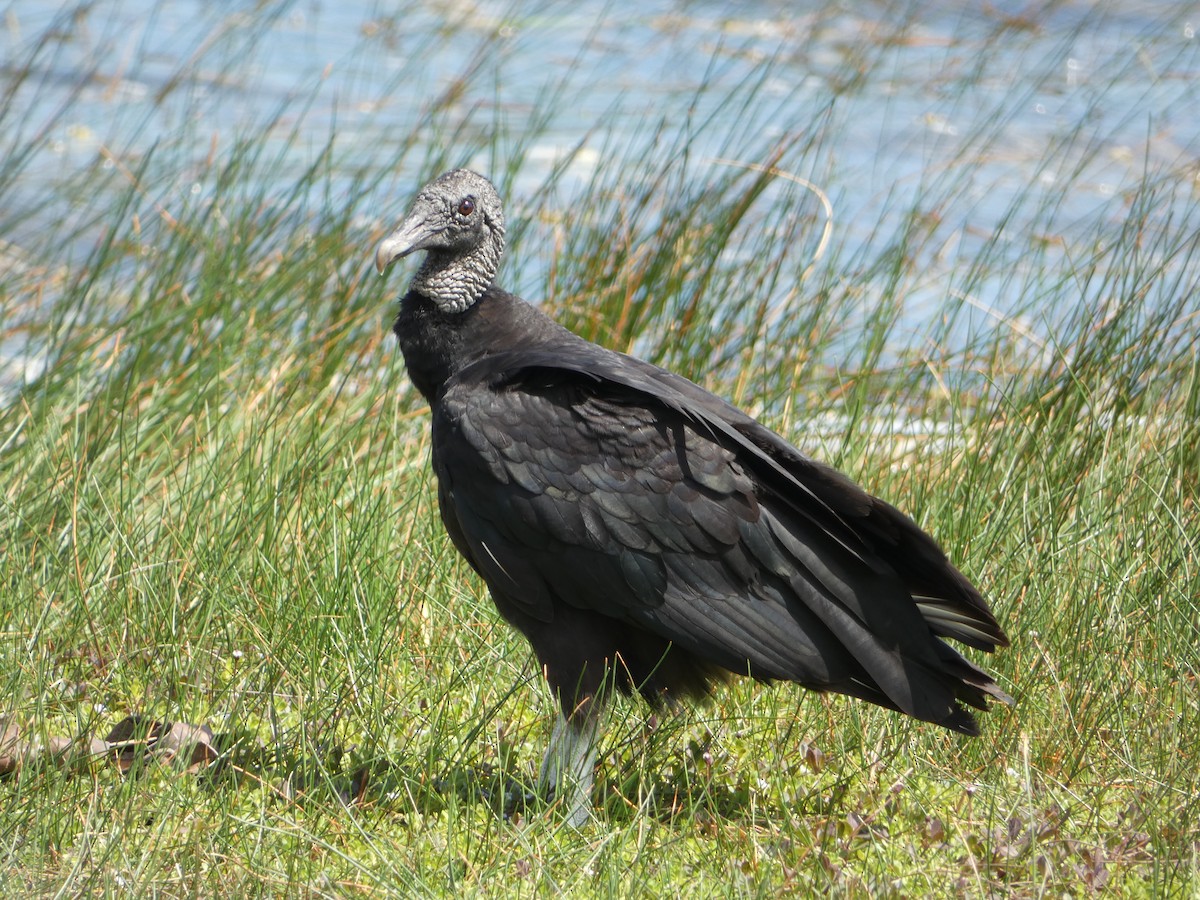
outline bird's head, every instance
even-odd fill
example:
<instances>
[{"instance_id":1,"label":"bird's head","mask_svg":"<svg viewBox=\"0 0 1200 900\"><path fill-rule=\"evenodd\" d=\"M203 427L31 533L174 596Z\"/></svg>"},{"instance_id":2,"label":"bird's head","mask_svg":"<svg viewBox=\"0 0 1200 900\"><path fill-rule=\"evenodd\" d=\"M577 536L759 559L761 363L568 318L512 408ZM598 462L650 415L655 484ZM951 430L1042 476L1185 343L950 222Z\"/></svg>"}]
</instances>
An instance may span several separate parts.
<instances>
[{"instance_id":1,"label":"bird's head","mask_svg":"<svg viewBox=\"0 0 1200 900\"><path fill-rule=\"evenodd\" d=\"M504 246L504 223L500 198L492 183L482 176L465 169L455 169L440 176L420 190L403 222L378 246L375 258L376 266L381 275L394 260L420 250L428 251L426 257L410 288L428 297L445 313L460 313L472 306L493 281Z\"/></svg>"}]
</instances>

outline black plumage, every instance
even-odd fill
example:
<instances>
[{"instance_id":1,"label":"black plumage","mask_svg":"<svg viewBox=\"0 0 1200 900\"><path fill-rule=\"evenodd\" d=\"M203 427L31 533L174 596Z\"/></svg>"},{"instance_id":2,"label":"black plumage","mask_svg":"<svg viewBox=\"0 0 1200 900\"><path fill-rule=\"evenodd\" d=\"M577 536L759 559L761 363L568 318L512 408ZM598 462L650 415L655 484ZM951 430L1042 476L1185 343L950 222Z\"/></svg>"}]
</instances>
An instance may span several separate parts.
<instances>
[{"instance_id":1,"label":"black plumage","mask_svg":"<svg viewBox=\"0 0 1200 900\"><path fill-rule=\"evenodd\" d=\"M433 460L443 521L455 545L487 583L501 615L527 636L563 711L541 774L551 789L566 777L573 780L572 820L582 820L590 781L598 706L607 684L657 705L699 694L730 673L793 681L815 690L845 693L969 735L978 731L969 707L986 710L988 698L1009 700L988 675L940 639L946 637L988 652L1008 641L980 594L911 519L790 444L725 401L676 374L583 340L493 283L505 239L500 199L491 183L475 173L455 169L423 188L404 222L377 249L378 268L419 249L428 251L396 317L395 328L412 381L431 404Z\"/></svg>"}]
</instances>

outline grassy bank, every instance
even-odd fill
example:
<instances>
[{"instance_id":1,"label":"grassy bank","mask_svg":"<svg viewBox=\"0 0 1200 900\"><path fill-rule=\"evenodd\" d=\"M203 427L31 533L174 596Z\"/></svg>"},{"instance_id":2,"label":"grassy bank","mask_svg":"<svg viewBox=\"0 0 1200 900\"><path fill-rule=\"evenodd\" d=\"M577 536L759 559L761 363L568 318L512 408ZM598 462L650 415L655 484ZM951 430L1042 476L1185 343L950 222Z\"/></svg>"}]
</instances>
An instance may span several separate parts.
<instances>
[{"instance_id":1,"label":"grassy bank","mask_svg":"<svg viewBox=\"0 0 1200 900\"><path fill-rule=\"evenodd\" d=\"M963 200L974 164L996 150L986 122L911 208L884 207L867 249L848 245L820 199L846 190L831 155L845 122L837 94L804 128L778 138L730 139L731 164L681 160L688 136L668 137L651 157L607 153L582 187L567 185L568 164L551 169L541 191L511 189L533 135L506 134L502 111L455 135L460 160L488 159L510 202L514 245L502 275L584 335L663 363L736 400L797 443L912 514L985 591L1014 644L986 663L1018 703L984 717L982 738L967 741L856 702L739 682L678 719L653 720L636 704L616 705L604 740L592 823L573 831L529 796L553 711L524 644L498 621L480 584L453 553L436 517L425 410L408 384L387 326L401 281L374 278L367 261L419 178L404 179L387 209L366 205L379 171L345 168L335 139L298 172L283 168L278 127L197 161L183 145L95 166L81 210L56 231L8 245L0 278L0 338L32 348L45 370L8 394L0 411L0 665L6 777L0 783L0 886L6 894L637 896L915 895L1178 894L1194 891L1200 848L1200 641L1200 359L1196 347L1200 212L1190 172L1146 164L1136 182L1085 222L1055 217L1072 179L1014 194L1011 205L1040 224L1015 236L998 227L961 236L967 249L948 255L941 215ZM195 203L159 202L184 166L206 190ZM976 286L1000 278L1020 303L982 313ZM764 81L744 80L726 102L771 103ZM406 145L404 163L427 175L444 162L432 151ZM1096 150L1069 144L1046 149L1045 165L1073 163ZM30 154L7 153L0 191L11 192ZM941 298L915 328L904 304L932 290ZM458 114L450 95L428 107L430 123ZM42 138L30 126L9 131L34 149ZM862 45L867 72L888 45ZM196 726L167 747L167 723ZM66 267L55 248L86 246Z\"/></svg>"}]
</instances>

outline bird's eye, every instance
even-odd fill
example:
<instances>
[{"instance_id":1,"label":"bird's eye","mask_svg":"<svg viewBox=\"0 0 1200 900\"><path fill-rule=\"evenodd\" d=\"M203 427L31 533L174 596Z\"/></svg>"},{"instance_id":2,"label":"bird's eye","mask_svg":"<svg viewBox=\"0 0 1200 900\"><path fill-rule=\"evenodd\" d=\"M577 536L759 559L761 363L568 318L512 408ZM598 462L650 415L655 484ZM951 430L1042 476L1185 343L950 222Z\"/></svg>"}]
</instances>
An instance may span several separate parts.
<instances>
[{"instance_id":1,"label":"bird's eye","mask_svg":"<svg viewBox=\"0 0 1200 900\"><path fill-rule=\"evenodd\" d=\"M474 212L475 206L473 199L468 197L461 200L457 208L458 214L464 217L468 217Z\"/></svg>"}]
</instances>

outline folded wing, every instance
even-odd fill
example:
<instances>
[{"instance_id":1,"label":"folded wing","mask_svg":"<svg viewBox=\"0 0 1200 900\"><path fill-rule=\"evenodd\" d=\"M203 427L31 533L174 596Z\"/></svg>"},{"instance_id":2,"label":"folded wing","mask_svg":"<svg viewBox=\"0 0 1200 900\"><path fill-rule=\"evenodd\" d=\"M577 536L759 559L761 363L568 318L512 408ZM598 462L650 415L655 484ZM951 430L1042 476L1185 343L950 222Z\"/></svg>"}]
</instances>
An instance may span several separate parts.
<instances>
[{"instance_id":1,"label":"folded wing","mask_svg":"<svg viewBox=\"0 0 1200 900\"><path fill-rule=\"evenodd\" d=\"M562 607L593 612L658 636L693 655L733 672L850 694L965 733L976 733L975 721L961 703L985 710L988 697L1008 700L989 677L942 640L943 635L987 651L1008 642L980 596L929 537L904 515L801 453L777 435L702 388L656 367L579 341L554 348L497 354L462 372L445 387L434 421L435 462L456 542L492 588L534 619L550 623Z\"/></svg>"}]
</instances>

